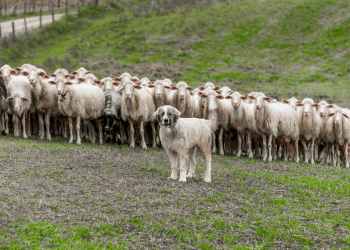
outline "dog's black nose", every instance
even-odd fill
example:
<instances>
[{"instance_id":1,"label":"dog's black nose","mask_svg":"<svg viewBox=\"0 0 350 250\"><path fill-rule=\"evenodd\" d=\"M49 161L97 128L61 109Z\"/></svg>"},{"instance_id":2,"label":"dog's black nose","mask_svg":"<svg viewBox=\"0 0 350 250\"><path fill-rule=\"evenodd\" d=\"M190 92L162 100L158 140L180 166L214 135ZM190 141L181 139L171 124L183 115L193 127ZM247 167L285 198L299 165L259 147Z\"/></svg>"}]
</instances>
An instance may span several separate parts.
<instances>
[{"instance_id":1,"label":"dog's black nose","mask_svg":"<svg viewBox=\"0 0 350 250\"><path fill-rule=\"evenodd\" d=\"M168 119L164 118L164 122L168 122Z\"/></svg>"}]
</instances>

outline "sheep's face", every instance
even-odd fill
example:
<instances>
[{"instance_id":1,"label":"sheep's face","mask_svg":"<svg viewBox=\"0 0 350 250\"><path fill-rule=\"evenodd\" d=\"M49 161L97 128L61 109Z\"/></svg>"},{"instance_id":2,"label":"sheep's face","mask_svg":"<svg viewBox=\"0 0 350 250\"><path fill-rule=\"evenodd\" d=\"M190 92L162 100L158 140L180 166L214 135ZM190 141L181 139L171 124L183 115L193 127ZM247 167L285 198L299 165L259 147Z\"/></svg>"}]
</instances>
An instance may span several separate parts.
<instances>
[{"instance_id":1,"label":"sheep's face","mask_svg":"<svg viewBox=\"0 0 350 250\"><path fill-rule=\"evenodd\" d=\"M130 81L129 81L125 83L124 88L123 94L127 100L131 100L133 98L135 89L142 89L141 85L140 87L139 84L141 82L135 83L134 83Z\"/></svg>"},{"instance_id":2,"label":"sheep's face","mask_svg":"<svg viewBox=\"0 0 350 250\"><path fill-rule=\"evenodd\" d=\"M10 67L11 66L5 65L1 68L0 73L0 75L2 75L6 83L8 83L11 77L11 75L17 75L17 72Z\"/></svg>"},{"instance_id":3,"label":"sheep's face","mask_svg":"<svg viewBox=\"0 0 350 250\"><path fill-rule=\"evenodd\" d=\"M156 87L155 92L156 98L162 98L164 95L164 88L165 90L163 83L159 81L158 80L155 84L155 89Z\"/></svg>"},{"instance_id":4,"label":"sheep's face","mask_svg":"<svg viewBox=\"0 0 350 250\"><path fill-rule=\"evenodd\" d=\"M298 101L296 98L291 98L288 100L284 100L286 99L281 100L281 102L289 105L294 109L296 108L296 105Z\"/></svg>"},{"instance_id":5,"label":"sheep's face","mask_svg":"<svg viewBox=\"0 0 350 250\"><path fill-rule=\"evenodd\" d=\"M177 90L178 99L181 100L185 100L188 93L187 92L188 89L189 91L193 90L190 86L186 86L188 85L184 82L180 82L176 85L173 85L172 88L173 90Z\"/></svg>"},{"instance_id":6,"label":"sheep's face","mask_svg":"<svg viewBox=\"0 0 350 250\"><path fill-rule=\"evenodd\" d=\"M333 112L328 115L328 117L332 117L333 115L333 122L336 126L340 126L341 125L344 118L343 117L345 117L347 119L349 119L349 116L348 115L343 113L341 109L337 109L339 110L335 110L334 114Z\"/></svg>"},{"instance_id":7,"label":"sheep's face","mask_svg":"<svg viewBox=\"0 0 350 250\"><path fill-rule=\"evenodd\" d=\"M313 111L313 108L317 108L321 105L317 104L315 104L313 100L309 98L307 98L303 100L302 103L297 103L296 106L302 106L303 108L303 113L305 117L307 117L311 115Z\"/></svg>"},{"instance_id":8,"label":"sheep's face","mask_svg":"<svg viewBox=\"0 0 350 250\"><path fill-rule=\"evenodd\" d=\"M121 78L121 83L124 84L128 81L131 80L131 75L129 73L125 72L122 74L121 73L120 80Z\"/></svg>"},{"instance_id":9,"label":"sheep's face","mask_svg":"<svg viewBox=\"0 0 350 250\"><path fill-rule=\"evenodd\" d=\"M264 106L266 102L264 101L270 101L271 99L270 97L266 97L263 93L257 93L255 96L249 95L248 96L251 100L255 100L255 105L257 110L260 111Z\"/></svg>"},{"instance_id":10,"label":"sheep's face","mask_svg":"<svg viewBox=\"0 0 350 250\"><path fill-rule=\"evenodd\" d=\"M76 71L71 74L75 73L74 74L79 83L84 82L85 76L88 71L84 68L82 67L80 68Z\"/></svg>"},{"instance_id":11,"label":"sheep's face","mask_svg":"<svg viewBox=\"0 0 350 250\"><path fill-rule=\"evenodd\" d=\"M181 112L172 106L167 105L159 108L158 109L153 115L153 118L157 120L161 126L163 126L172 129L175 125L177 121L181 114Z\"/></svg>"},{"instance_id":12,"label":"sheep's face","mask_svg":"<svg viewBox=\"0 0 350 250\"><path fill-rule=\"evenodd\" d=\"M147 87L149 85L150 81L148 78L143 78L139 81L141 81L141 86L143 87Z\"/></svg>"},{"instance_id":13,"label":"sheep's face","mask_svg":"<svg viewBox=\"0 0 350 250\"><path fill-rule=\"evenodd\" d=\"M237 109L240 107L242 99L240 98L242 98L241 94L240 94L237 92L235 93L230 96L231 98L231 103L234 108Z\"/></svg>"},{"instance_id":14,"label":"sheep's face","mask_svg":"<svg viewBox=\"0 0 350 250\"><path fill-rule=\"evenodd\" d=\"M90 73L85 75L84 82L83 82L84 84L95 85L95 81L97 81L97 79L90 71Z\"/></svg>"},{"instance_id":15,"label":"sheep's face","mask_svg":"<svg viewBox=\"0 0 350 250\"><path fill-rule=\"evenodd\" d=\"M232 94L231 91L231 89L227 87L222 87L220 90L220 94L224 97L228 96Z\"/></svg>"},{"instance_id":16,"label":"sheep's face","mask_svg":"<svg viewBox=\"0 0 350 250\"><path fill-rule=\"evenodd\" d=\"M33 85L37 84L39 76L39 73L37 69L33 67L28 71L30 72L26 71L22 71L21 74L24 75L28 76L29 81L31 85Z\"/></svg>"},{"instance_id":17,"label":"sheep's face","mask_svg":"<svg viewBox=\"0 0 350 250\"><path fill-rule=\"evenodd\" d=\"M320 116L320 117L324 118L324 117L327 113L328 110L327 109L328 103L324 102L325 103L320 102L319 104L318 113Z\"/></svg>"},{"instance_id":18,"label":"sheep's face","mask_svg":"<svg viewBox=\"0 0 350 250\"><path fill-rule=\"evenodd\" d=\"M59 95L65 95L65 94L67 90L67 85L71 85L74 84L70 81L69 81L64 77L59 76L55 78L55 81L52 80L48 82L51 84L56 84L56 88L58 96Z\"/></svg>"},{"instance_id":19,"label":"sheep's face","mask_svg":"<svg viewBox=\"0 0 350 250\"><path fill-rule=\"evenodd\" d=\"M6 101L12 104L13 108L13 110L16 114L20 114L21 108L24 102L26 102L31 101L27 98L19 95L15 95L15 96L8 97Z\"/></svg>"}]
</instances>

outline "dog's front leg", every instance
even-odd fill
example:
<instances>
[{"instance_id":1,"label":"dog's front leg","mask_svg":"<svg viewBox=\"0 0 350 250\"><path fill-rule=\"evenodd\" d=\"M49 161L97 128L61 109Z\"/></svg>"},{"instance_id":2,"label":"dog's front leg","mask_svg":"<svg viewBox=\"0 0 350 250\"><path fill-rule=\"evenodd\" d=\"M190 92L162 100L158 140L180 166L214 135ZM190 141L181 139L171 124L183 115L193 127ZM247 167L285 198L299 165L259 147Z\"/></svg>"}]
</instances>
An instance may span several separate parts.
<instances>
[{"instance_id":1,"label":"dog's front leg","mask_svg":"<svg viewBox=\"0 0 350 250\"><path fill-rule=\"evenodd\" d=\"M185 150L184 148L180 154L180 176L179 181L182 182L186 182L187 165L188 163L188 150L186 147Z\"/></svg>"},{"instance_id":2,"label":"dog's front leg","mask_svg":"<svg viewBox=\"0 0 350 250\"><path fill-rule=\"evenodd\" d=\"M176 179L178 178L178 171L177 167L178 163L178 157L176 152L167 151L171 166L171 170L172 170L171 176L170 178L175 180Z\"/></svg>"}]
</instances>

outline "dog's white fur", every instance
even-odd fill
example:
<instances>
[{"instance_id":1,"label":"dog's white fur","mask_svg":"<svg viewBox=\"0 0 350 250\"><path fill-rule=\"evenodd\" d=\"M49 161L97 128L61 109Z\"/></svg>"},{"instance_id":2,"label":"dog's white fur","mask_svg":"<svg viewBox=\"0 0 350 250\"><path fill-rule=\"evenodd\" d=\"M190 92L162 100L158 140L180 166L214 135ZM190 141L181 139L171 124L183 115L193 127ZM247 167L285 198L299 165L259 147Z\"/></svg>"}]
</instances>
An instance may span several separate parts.
<instances>
[{"instance_id":1,"label":"dog's white fur","mask_svg":"<svg viewBox=\"0 0 350 250\"><path fill-rule=\"evenodd\" d=\"M196 163L195 158L195 149L197 148L204 158L206 170L204 181L207 182L211 182L211 133L217 129L217 110L212 110L208 120L195 118L179 118L182 112L171 106L167 105L158 108L158 110L153 114L153 118L158 120L160 125L160 130L159 134L162 145L167 152L171 165L172 172L170 178L177 179L178 175L177 165L179 155L180 161L180 175L179 182L186 182L186 177L191 178L195 176L195 167ZM186 175L188 163L188 158L190 161L190 169L187 175ZM169 123L163 122L168 119Z\"/></svg>"}]
</instances>

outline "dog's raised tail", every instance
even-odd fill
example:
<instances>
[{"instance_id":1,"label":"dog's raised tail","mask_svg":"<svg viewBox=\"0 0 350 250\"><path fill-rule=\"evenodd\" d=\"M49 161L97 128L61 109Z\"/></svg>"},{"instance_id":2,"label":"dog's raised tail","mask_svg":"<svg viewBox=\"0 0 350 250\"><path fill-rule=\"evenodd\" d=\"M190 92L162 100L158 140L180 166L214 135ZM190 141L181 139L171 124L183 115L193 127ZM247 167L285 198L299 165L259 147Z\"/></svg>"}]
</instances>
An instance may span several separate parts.
<instances>
[{"instance_id":1,"label":"dog's raised tail","mask_svg":"<svg viewBox=\"0 0 350 250\"><path fill-rule=\"evenodd\" d=\"M210 127L211 131L214 132L217 130L218 124L218 112L217 105L210 105L209 103L209 115L208 119L209 117Z\"/></svg>"}]
</instances>

